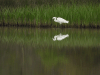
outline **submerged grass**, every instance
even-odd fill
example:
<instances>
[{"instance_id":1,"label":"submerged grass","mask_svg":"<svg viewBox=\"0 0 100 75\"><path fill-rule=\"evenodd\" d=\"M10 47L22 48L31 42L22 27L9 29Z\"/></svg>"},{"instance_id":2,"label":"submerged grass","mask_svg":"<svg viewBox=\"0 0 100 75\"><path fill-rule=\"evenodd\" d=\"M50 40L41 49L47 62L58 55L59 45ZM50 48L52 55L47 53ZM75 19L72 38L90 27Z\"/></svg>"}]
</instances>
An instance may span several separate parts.
<instances>
[{"instance_id":1,"label":"submerged grass","mask_svg":"<svg viewBox=\"0 0 100 75\"><path fill-rule=\"evenodd\" d=\"M50 5L42 6L38 6L31 8L33 7L26 7L10 8L11 7L7 8L2 8L2 11L0 12L1 16L0 14L1 18L0 16L0 22L3 26L3 24L18 25L30 26L34 26L38 27L43 26L58 27L59 24L54 22L52 19L52 17L61 17L67 20L69 20L69 24L65 25L67 24L63 24L63 26L70 27L92 27L90 26L96 27L100 27L100 5L85 4L81 5L76 5L72 4L74 5L56 5L48 6Z\"/></svg>"}]
</instances>

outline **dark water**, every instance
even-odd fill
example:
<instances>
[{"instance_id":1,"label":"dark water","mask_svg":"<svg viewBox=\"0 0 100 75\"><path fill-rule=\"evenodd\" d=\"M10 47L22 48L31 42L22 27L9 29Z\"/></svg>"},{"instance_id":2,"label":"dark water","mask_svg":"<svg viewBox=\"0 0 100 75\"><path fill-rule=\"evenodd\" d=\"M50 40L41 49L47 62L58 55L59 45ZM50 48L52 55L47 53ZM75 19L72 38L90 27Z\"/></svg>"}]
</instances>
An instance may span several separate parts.
<instances>
[{"instance_id":1,"label":"dark water","mask_svg":"<svg viewBox=\"0 0 100 75\"><path fill-rule=\"evenodd\" d=\"M0 75L100 75L100 45L99 41L100 35L100 30L90 29L45 29L21 28L0 28ZM53 41L52 39L54 36L59 34L60 33L65 34L69 34L69 38L67 38L61 41Z\"/></svg>"}]
</instances>

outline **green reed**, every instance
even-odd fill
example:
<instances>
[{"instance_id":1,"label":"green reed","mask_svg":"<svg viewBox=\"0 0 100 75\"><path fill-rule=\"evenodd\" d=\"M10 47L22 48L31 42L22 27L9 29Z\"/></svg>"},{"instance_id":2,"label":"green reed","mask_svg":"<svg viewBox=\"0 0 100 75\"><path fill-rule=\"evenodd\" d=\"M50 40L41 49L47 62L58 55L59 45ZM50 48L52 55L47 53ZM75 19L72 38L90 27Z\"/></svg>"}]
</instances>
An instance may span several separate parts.
<instances>
[{"instance_id":1,"label":"green reed","mask_svg":"<svg viewBox=\"0 0 100 75\"><path fill-rule=\"evenodd\" d=\"M3 22L7 24L9 23L10 24L14 24L18 23L19 25L23 24L24 25L33 25L38 26L38 27L43 25L48 26L50 26L52 24L54 26L60 25L59 24L54 22L52 19L52 17L61 17L67 20L69 20L69 24L63 24L68 26L66 27L75 27L73 26L77 25L77 27L84 26L89 27L87 26L92 25L96 27L97 27L98 24L100 27L100 5L96 5L88 4L90 5L85 4L81 5L74 5L76 4L70 5L56 5L58 4L50 6L49 5L32 7L26 7L10 8L11 7L7 8L3 8L1 12L0 12L1 14L0 21L1 25Z\"/></svg>"}]
</instances>

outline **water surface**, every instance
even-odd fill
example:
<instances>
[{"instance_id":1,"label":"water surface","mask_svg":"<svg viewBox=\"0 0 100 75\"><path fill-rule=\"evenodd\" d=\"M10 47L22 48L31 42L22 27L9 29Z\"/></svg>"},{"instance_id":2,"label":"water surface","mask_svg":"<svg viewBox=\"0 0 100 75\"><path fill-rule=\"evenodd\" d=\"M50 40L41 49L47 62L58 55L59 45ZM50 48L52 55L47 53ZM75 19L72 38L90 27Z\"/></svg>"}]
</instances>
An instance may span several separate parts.
<instances>
[{"instance_id":1,"label":"water surface","mask_svg":"<svg viewBox=\"0 0 100 75\"><path fill-rule=\"evenodd\" d=\"M2 28L1 26L0 31L0 75L100 75L100 60L99 62L100 54L100 42L100 30L92 29L66 29L54 28L50 29L34 28L4 28L6 27ZM59 33L65 34L69 34L69 37L64 39L61 41L53 41L52 38L56 35L61 34Z\"/></svg>"}]
</instances>

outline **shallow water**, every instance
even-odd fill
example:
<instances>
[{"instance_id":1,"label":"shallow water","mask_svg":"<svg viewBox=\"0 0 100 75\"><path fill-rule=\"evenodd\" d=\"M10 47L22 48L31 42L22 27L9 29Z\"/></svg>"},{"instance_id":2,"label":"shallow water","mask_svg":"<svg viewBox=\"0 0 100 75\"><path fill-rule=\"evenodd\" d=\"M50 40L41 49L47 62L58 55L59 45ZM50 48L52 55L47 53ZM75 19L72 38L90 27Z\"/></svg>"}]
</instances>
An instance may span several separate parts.
<instances>
[{"instance_id":1,"label":"shallow water","mask_svg":"<svg viewBox=\"0 0 100 75\"><path fill-rule=\"evenodd\" d=\"M5 28L0 28L0 75L100 75L100 60L99 62L100 54L100 35L97 34L100 34L100 30L92 29L64 29L56 28L51 29L29 28L7 28L3 27ZM64 35L65 34L69 34L69 37L64 39L60 41L53 41L53 39L52 39L55 35L59 35L60 33Z\"/></svg>"}]
</instances>

